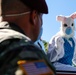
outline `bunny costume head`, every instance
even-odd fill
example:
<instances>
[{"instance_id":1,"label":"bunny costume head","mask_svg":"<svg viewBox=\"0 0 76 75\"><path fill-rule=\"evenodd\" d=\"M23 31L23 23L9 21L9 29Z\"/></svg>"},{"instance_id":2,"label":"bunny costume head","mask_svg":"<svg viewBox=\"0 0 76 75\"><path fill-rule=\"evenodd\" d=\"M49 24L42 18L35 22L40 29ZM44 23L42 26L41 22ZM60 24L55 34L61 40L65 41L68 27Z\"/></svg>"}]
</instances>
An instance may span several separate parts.
<instances>
[{"instance_id":1,"label":"bunny costume head","mask_svg":"<svg viewBox=\"0 0 76 75\"><path fill-rule=\"evenodd\" d=\"M57 15L57 20L61 22L61 28L60 33L61 31L61 36L66 37L64 38L69 38L74 36L75 27L74 20L76 17L76 12L74 13L69 16L60 16L62 15L58 16Z\"/></svg>"}]
</instances>

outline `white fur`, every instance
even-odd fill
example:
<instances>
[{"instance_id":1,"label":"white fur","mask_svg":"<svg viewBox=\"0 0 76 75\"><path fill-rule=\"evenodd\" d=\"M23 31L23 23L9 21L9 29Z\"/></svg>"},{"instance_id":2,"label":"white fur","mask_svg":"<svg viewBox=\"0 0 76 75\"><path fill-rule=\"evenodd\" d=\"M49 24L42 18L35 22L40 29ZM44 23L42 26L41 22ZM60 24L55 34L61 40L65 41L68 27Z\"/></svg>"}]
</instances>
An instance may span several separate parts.
<instances>
[{"instance_id":1,"label":"white fur","mask_svg":"<svg viewBox=\"0 0 76 75\"><path fill-rule=\"evenodd\" d=\"M71 17L68 16L65 16L65 17L64 16L60 16L60 17L62 17L64 20L60 20L61 22L60 32L62 37L69 38L74 36L74 31L75 31L75 23L74 23L74 19L72 19ZM70 35L68 35L65 32L66 29L69 27L71 27L72 30L72 33ZM64 27L64 24L67 24L67 27ZM72 23L74 24L74 26L72 26ZM59 21L59 19L58 20ZM59 16L58 16L59 17Z\"/></svg>"},{"instance_id":2,"label":"white fur","mask_svg":"<svg viewBox=\"0 0 76 75\"><path fill-rule=\"evenodd\" d=\"M63 16L61 15L56 17L57 20L61 22L61 25L60 30L57 34L53 36L49 43L49 45L47 55L48 53L50 57L49 58L51 62L54 62L58 60L64 56L64 42L63 38L66 38L67 39L71 46L73 46L71 41L68 40L69 38L73 38L74 42L75 40L75 44L76 44L75 37L74 39L75 25L74 20L76 17L76 13L74 13L69 16ZM72 30L72 33L68 35L68 34L65 33L65 31L69 26ZM73 63L76 62L75 60L74 62L75 59L76 60L76 45L75 46L75 50L73 62ZM64 28L64 24L67 24L66 28L65 26ZM73 22L73 27L72 25Z\"/></svg>"}]
</instances>

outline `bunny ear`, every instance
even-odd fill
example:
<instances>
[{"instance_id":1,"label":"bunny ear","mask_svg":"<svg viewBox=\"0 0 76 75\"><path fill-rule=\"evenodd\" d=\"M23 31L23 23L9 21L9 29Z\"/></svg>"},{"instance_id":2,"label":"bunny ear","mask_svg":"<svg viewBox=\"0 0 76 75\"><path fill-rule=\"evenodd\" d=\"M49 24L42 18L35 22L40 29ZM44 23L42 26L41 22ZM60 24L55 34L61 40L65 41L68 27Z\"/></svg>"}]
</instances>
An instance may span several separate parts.
<instances>
[{"instance_id":1,"label":"bunny ear","mask_svg":"<svg viewBox=\"0 0 76 75\"><path fill-rule=\"evenodd\" d=\"M74 13L70 16L73 20L74 19L76 18L76 12Z\"/></svg>"},{"instance_id":2,"label":"bunny ear","mask_svg":"<svg viewBox=\"0 0 76 75\"><path fill-rule=\"evenodd\" d=\"M66 18L65 17L60 15L61 16L58 16L56 17L57 21L64 21Z\"/></svg>"}]
</instances>

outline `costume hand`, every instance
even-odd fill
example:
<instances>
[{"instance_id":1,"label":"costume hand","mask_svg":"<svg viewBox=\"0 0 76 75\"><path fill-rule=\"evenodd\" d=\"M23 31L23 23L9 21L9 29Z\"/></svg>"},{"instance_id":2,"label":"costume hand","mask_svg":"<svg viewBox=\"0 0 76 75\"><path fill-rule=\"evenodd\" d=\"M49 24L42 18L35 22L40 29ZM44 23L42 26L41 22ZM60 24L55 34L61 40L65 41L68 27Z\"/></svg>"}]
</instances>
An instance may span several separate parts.
<instances>
[{"instance_id":1,"label":"costume hand","mask_svg":"<svg viewBox=\"0 0 76 75\"><path fill-rule=\"evenodd\" d=\"M62 38L57 38L59 37L55 38L55 46L57 49L61 49L63 46L64 41L63 40Z\"/></svg>"}]
</instances>

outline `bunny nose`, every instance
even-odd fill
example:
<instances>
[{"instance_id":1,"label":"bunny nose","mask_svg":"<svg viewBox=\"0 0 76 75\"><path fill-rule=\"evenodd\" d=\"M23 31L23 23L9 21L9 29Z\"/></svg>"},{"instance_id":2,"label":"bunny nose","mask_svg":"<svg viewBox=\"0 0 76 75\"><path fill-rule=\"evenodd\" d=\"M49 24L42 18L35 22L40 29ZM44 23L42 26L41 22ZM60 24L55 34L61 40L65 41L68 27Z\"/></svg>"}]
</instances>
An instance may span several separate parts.
<instances>
[{"instance_id":1,"label":"bunny nose","mask_svg":"<svg viewBox=\"0 0 76 75\"><path fill-rule=\"evenodd\" d=\"M73 32L72 31L71 27L68 27L65 32L68 36L69 35Z\"/></svg>"}]
</instances>

